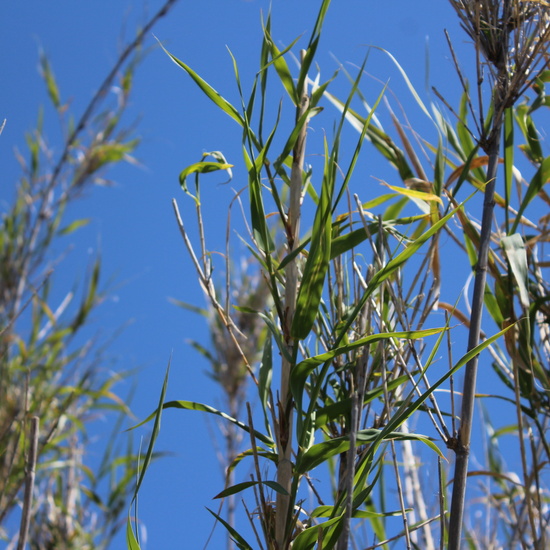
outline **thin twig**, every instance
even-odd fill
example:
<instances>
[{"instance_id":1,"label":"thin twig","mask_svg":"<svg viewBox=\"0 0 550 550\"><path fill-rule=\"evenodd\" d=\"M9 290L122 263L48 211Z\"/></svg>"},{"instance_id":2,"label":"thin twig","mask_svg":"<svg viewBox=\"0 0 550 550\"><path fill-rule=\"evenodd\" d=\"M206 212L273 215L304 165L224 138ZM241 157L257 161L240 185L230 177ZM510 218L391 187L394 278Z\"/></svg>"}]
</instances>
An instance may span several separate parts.
<instances>
[{"instance_id":1,"label":"thin twig","mask_svg":"<svg viewBox=\"0 0 550 550\"><path fill-rule=\"evenodd\" d=\"M179 229L186 247L196 269L203 290L210 300L212 305L226 328L235 346L242 358L248 372L255 384L258 385L258 381L254 372L244 352L237 339L236 334L244 337L234 323L230 316L228 316L223 308L217 300L211 279L209 274L205 274L195 253L184 226L176 200L173 198L172 203Z\"/></svg>"}]
</instances>

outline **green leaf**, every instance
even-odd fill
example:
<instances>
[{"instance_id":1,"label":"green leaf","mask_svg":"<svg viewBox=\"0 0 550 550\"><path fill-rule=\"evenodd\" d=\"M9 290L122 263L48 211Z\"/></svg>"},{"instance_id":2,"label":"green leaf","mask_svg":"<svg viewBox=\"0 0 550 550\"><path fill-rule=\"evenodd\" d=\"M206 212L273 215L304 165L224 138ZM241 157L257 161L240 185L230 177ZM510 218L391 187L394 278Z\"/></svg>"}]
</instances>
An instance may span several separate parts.
<instances>
[{"instance_id":1,"label":"green leaf","mask_svg":"<svg viewBox=\"0 0 550 550\"><path fill-rule=\"evenodd\" d=\"M171 359L169 360L166 371L159 399L159 404L156 411L152 416L154 419L153 429L143 464L142 465L134 493L133 502L137 497L138 493L153 455L153 450L160 431L162 411L164 407L163 405L167 389L168 382L171 363Z\"/></svg>"},{"instance_id":2,"label":"green leaf","mask_svg":"<svg viewBox=\"0 0 550 550\"><path fill-rule=\"evenodd\" d=\"M297 93L299 97L302 93L303 94L307 76L314 58L320 40L323 24L330 4L330 0L323 0L319 9L314 27L303 59L301 63L297 86Z\"/></svg>"},{"instance_id":3,"label":"green leaf","mask_svg":"<svg viewBox=\"0 0 550 550\"><path fill-rule=\"evenodd\" d=\"M169 409L171 408L187 410L192 410L204 412L222 417L245 431L245 432L250 433L250 428L246 425L223 412L204 404L196 402L178 400L180 401L171 401L163 404L161 409ZM274 447L274 443L272 439L258 431L254 430L254 436L261 441L270 447ZM157 409L143 421L131 428L131 429L135 429L143 425L148 422L154 417L159 414Z\"/></svg>"},{"instance_id":4,"label":"green leaf","mask_svg":"<svg viewBox=\"0 0 550 550\"><path fill-rule=\"evenodd\" d=\"M288 492L279 484L273 481L249 481L245 482L239 483L225 489L214 497L212 497L216 499L225 498L228 496L236 494L256 485L260 483L267 486L272 489L276 492L284 495L288 495Z\"/></svg>"},{"instance_id":5,"label":"green leaf","mask_svg":"<svg viewBox=\"0 0 550 550\"><path fill-rule=\"evenodd\" d=\"M340 329L337 341L340 342L362 309L368 298L380 285L384 281L404 265L408 259L414 255L429 239L437 233L458 210L462 207L462 203L433 225L424 233L411 243L397 256L391 260L381 269L373 275L365 292L346 321ZM467 200L472 197L473 193Z\"/></svg>"},{"instance_id":6,"label":"green leaf","mask_svg":"<svg viewBox=\"0 0 550 550\"><path fill-rule=\"evenodd\" d=\"M395 186L389 184L385 182L381 183L394 191L399 194L403 195L407 197L416 199L420 199L424 201L434 201L443 204L443 203L440 197L432 193L425 192L412 189Z\"/></svg>"},{"instance_id":7,"label":"green leaf","mask_svg":"<svg viewBox=\"0 0 550 550\"><path fill-rule=\"evenodd\" d=\"M264 415L264 419L267 431L270 436L272 436L269 423L269 417L268 413L269 409L269 397L271 389L271 384L273 371L272 356L272 340L269 334L265 341L262 359L259 371L258 384L258 392Z\"/></svg>"},{"instance_id":8,"label":"green leaf","mask_svg":"<svg viewBox=\"0 0 550 550\"><path fill-rule=\"evenodd\" d=\"M379 513L367 510L354 510L352 516L352 517L357 518L369 519L372 518L382 518L394 516L402 516L402 510L398 510L394 511ZM310 517L331 517L333 513L334 506L326 505L322 505L313 510ZM406 509L407 512L411 511L411 509Z\"/></svg>"},{"instance_id":9,"label":"green leaf","mask_svg":"<svg viewBox=\"0 0 550 550\"><path fill-rule=\"evenodd\" d=\"M89 218L82 219L76 220L65 227L59 231L58 236L64 236L72 233L81 227L83 227L89 224L92 219Z\"/></svg>"},{"instance_id":10,"label":"green leaf","mask_svg":"<svg viewBox=\"0 0 550 550\"><path fill-rule=\"evenodd\" d=\"M529 306L528 277L528 265L526 247L522 237L518 233L501 238L501 244L508 260L518 286L521 305L528 310Z\"/></svg>"},{"instance_id":11,"label":"green leaf","mask_svg":"<svg viewBox=\"0 0 550 550\"><path fill-rule=\"evenodd\" d=\"M527 156L531 161L538 164L542 162L544 157L540 141L540 135L535 126L531 116L529 114L529 107L526 105L519 105L516 110L516 119L521 130L527 142L525 145L521 145L520 148Z\"/></svg>"},{"instance_id":12,"label":"green leaf","mask_svg":"<svg viewBox=\"0 0 550 550\"><path fill-rule=\"evenodd\" d=\"M190 165L183 170L182 171L179 176L180 185L184 191L196 201L199 199L189 191L186 181L188 176L191 174L204 174L227 169L230 179L232 174L231 169L234 166L231 164L213 161L202 161Z\"/></svg>"},{"instance_id":13,"label":"green leaf","mask_svg":"<svg viewBox=\"0 0 550 550\"><path fill-rule=\"evenodd\" d=\"M356 229L332 239L331 246L331 260L348 251L354 248L369 238L369 233L371 237L378 233L381 224L378 221L368 224L368 233L364 227ZM405 235L395 230L394 226L399 225L409 225L426 219L426 213L414 216L389 220L383 220L382 224L382 228L396 237L399 241L404 243L410 240ZM397 195L385 195L388 197L394 197ZM286 261L287 257L282 261Z\"/></svg>"},{"instance_id":14,"label":"green leaf","mask_svg":"<svg viewBox=\"0 0 550 550\"><path fill-rule=\"evenodd\" d=\"M257 449L249 449L240 453L236 456L228 467L226 474L227 475L232 472L241 461L245 458L256 455L271 461L276 467L279 457L276 452L269 452L260 447L255 448Z\"/></svg>"},{"instance_id":15,"label":"green leaf","mask_svg":"<svg viewBox=\"0 0 550 550\"><path fill-rule=\"evenodd\" d=\"M312 108L316 107L321 98L325 94L326 90L331 83L335 79L338 74L336 70L332 77L327 81L313 89L311 94L310 101L310 107Z\"/></svg>"},{"instance_id":16,"label":"green leaf","mask_svg":"<svg viewBox=\"0 0 550 550\"><path fill-rule=\"evenodd\" d=\"M294 338L303 339L307 337L315 321L321 299L326 275L330 261L331 239L331 222L332 198L334 189L333 158L328 152L328 148L325 139L325 167L320 201L315 216L311 239L311 245L301 281L296 304L296 309L291 328L291 334Z\"/></svg>"},{"instance_id":17,"label":"green leaf","mask_svg":"<svg viewBox=\"0 0 550 550\"><path fill-rule=\"evenodd\" d=\"M404 181L415 176L408 164L405 156L403 152L385 132L379 128L369 124L366 136L380 153L398 170L400 177ZM346 120L361 134L366 125L367 118L361 116L351 109L347 109L346 115ZM344 103L336 97L328 92L325 92L324 95L339 111L344 112Z\"/></svg>"},{"instance_id":18,"label":"green leaf","mask_svg":"<svg viewBox=\"0 0 550 550\"><path fill-rule=\"evenodd\" d=\"M250 207L252 227L254 232L254 237L259 246L266 255L270 254L274 247L267 224L263 201L261 175L258 170L256 159L253 163L245 148L243 146L243 153L248 170L249 178L249 187ZM265 151L265 147L262 149Z\"/></svg>"},{"instance_id":19,"label":"green leaf","mask_svg":"<svg viewBox=\"0 0 550 550\"><path fill-rule=\"evenodd\" d=\"M524 196L513 225L511 231L512 234L516 232L520 221L525 210L530 203L537 195L542 188L550 179L550 155L544 159L536 173L532 179Z\"/></svg>"},{"instance_id":20,"label":"green leaf","mask_svg":"<svg viewBox=\"0 0 550 550\"><path fill-rule=\"evenodd\" d=\"M124 159L133 151L134 151L140 140L132 140L132 141L124 143L113 141L103 143L92 147L89 159L88 168L89 172L95 172L106 165L119 162Z\"/></svg>"},{"instance_id":21,"label":"green leaf","mask_svg":"<svg viewBox=\"0 0 550 550\"><path fill-rule=\"evenodd\" d=\"M59 90L53 73L50 66L49 61L43 52L40 56L40 60L42 75L46 84L48 94L55 108L57 109L61 106Z\"/></svg>"},{"instance_id":22,"label":"green leaf","mask_svg":"<svg viewBox=\"0 0 550 550\"><path fill-rule=\"evenodd\" d=\"M230 534L233 540L236 544L239 550L254 550L239 533L228 523L220 516L208 508L206 508L227 530Z\"/></svg>"},{"instance_id":23,"label":"green leaf","mask_svg":"<svg viewBox=\"0 0 550 550\"><path fill-rule=\"evenodd\" d=\"M352 176L368 131L370 127L371 121L377 108L385 93L387 85L385 85L376 100L364 122L351 160L339 191L333 204L332 211L335 212L336 208L347 189ZM358 93L360 80L365 71L368 56L366 56L356 78L353 82L352 88L349 94L343 110L342 115L335 138L335 148L339 150L340 144L340 137L352 99ZM335 162L337 158L335 154Z\"/></svg>"},{"instance_id":24,"label":"green leaf","mask_svg":"<svg viewBox=\"0 0 550 550\"><path fill-rule=\"evenodd\" d=\"M193 80L210 100L240 125L244 127L245 123L243 118L234 106L230 103L188 66L170 53L164 47L159 40L159 44L166 54L171 58L173 62L184 70Z\"/></svg>"},{"instance_id":25,"label":"green leaf","mask_svg":"<svg viewBox=\"0 0 550 550\"><path fill-rule=\"evenodd\" d=\"M132 528L131 522L130 515L128 515L126 531L126 535L127 549L130 550L142 550L137 540Z\"/></svg>"},{"instance_id":26,"label":"green leaf","mask_svg":"<svg viewBox=\"0 0 550 550\"><path fill-rule=\"evenodd\" d=\"M298 38L294 40L290 46L289 46L282 52L278 49L269 33L269 29L264 28L264 32L266 36L267 43L269 47L272 59L271 63L273 64L278 75L283 85L294 105L298 106L300 101L294 83L293 79L285 59L284 58L284 54L291 49L298 40Z\"/></svg>"},{"instance_id":27,"label":"green leaf","mask_svg":"<svg viewBox=\"0 0 550 550\"><path fill-rule=\"evenodd\" d=\"M131 503L137 501L138 493L153 456L153 450L160 430L163 405L166 393L170 368L171 360L170 360L167 367L157 409L150 418L154 418L154 423L152 432L146 453L144 461L141 467ZM140 547L131 527L130 512L129 512L126 531L128 550L140 550Z\"/></svg>"},{"instance_id":28,"label":"green leaf","mask_svg":"<svg viewBox=\"0 0 550 550\"><path fill-rule=\"evenodd\" d=\"M274 164L274 168L278 174L279 173L283 164L285 163L293 149L303 127L307 122L311 118L320 112L322 108L309 108L299 119L296 123L290 135L285 144L281 153L275 161Z\"/></svg>"}]
</instances>

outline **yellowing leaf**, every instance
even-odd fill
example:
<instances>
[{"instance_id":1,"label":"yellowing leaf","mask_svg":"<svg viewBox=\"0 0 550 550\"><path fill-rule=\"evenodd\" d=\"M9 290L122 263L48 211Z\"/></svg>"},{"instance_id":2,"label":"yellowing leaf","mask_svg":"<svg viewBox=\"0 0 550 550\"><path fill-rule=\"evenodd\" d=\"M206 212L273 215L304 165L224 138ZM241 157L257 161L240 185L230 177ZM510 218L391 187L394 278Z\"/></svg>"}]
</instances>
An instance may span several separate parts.
<instances>
[{"instance_id":1,"label":"yellowing leaf","mask_svg":"<svg viewBox=\"0 0 550 550\"><path fill-rule=\"evenodd\" d=\"M380 182L384 185L396 192L410 198L420 199L426 201L436 201L443 205L441 198L434 194L416 190L393 186L385 182Z\"/></svg>"}]
</instances>

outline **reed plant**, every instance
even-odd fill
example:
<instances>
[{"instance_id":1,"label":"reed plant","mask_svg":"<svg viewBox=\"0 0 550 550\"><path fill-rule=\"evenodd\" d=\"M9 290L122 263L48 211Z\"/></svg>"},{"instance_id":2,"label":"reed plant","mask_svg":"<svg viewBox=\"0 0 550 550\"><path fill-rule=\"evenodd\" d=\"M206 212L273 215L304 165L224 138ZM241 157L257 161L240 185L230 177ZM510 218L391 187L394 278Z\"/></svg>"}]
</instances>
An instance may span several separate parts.
<instances>
[{"instance_id":1,"label":"reed plant","mask_svg":"<svg viewBox=\"0 0 550 550\"><path fill-rule=\"evenodd\" d=\"M298 39L281 51L275 43L269 14L263 23L258 73L245 94L236 59L232 58L240 104L235 106L170 51L166 53L221 111L241 127L246 188L235 191L245 213L238 239L246 245L256 283L253 287L232 277L229 242L224 254L214 255L205 238L203 212L212 206L201 200L201 186L208 173L231 173L238 161L212 151L180 172L180 186L192 197L200 238L192 243L177 202L173 201L178 227L206 298L212 347L195 345L209 360L227 398L233 389L220 374L228 372L229 358L237 357L239 389L248 380L247 398L256 405L227 411L190 400L164 401L166 379L154 419L158 430L162 409L199 410L216 416L243 434L241 452L228 454L226 485L216 497L222 501L240 495L248 529L235 519L234 500L229 515L211 511L228 532L229 544L242 549L383 548L545 548L548 541L547 501L549 352L545 245L548 235L547 195L543 187L550 177L550 166L535 119L547 108L549 7L546 2L451 2L473 43L475 84L472 88L451 47L464 93L457 109L440 94L428 109L395 59L413 98L435 131L435 140L398 118L382 92L367 100L364 85L365 62L350 79L349 95L343 99L330 91L335 76L323 83L313 67L330 1L323 0L304 50L293 52ZM393 181L384 183L384 193L366 196L357 162L364 146L373 148L396 171ZM483 399L477 470L469 470L475 397ZM481 527L464 509L467 495L483 506L488 522ZM495 374L491 388L476 388L478 358ZM498 442L512 435L519 466L508 464ZM513 425L495 425L491 419L505 408L516 416ZM250 463L251 477L234 481L240 464ZM376 113L387 108L393 129L384 128ZM213 274L225 272L225 290L221 292ZM458 349L464 327L469 334L465 352ZM140 548L129 522L129 548ZM325 131L327 113L336 113L331 132ZM455 379L464 367L464 388L458 392ZM267 99L277 93L285 97L277 108ZM216 258L225 257L221 269L213 269ZM474 281L473 298L468 297L469 279ZM517 150L525 157L520 171ZM466 274L458 285L456 274Z\"/></svg>"}]
</instances>

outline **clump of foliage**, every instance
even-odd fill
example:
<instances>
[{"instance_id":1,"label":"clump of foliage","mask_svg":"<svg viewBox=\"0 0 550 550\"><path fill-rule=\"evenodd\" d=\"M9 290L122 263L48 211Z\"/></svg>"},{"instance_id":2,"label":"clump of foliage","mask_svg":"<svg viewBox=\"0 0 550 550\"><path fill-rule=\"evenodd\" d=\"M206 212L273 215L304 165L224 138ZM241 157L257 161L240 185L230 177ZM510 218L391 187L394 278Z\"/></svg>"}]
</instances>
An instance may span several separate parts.
<instances>
[{"instance_id":1,"label":"clump of foliage","mask_svg":"<svg viewBox=\"0 0 550 550\"><path fill-rule=\"evenodd\" d=\"M12 548L23 549L28 542L35 549L64 549L106 548L121 525L120 517L126 508L139 462L131 439L121 442L119 433L130 412L124 401L112 389L126 375L107 368L105 344L90 336L90 317L106 296L100 289L101 260L98 256L89 267L87 281L79 286L76 281L60 300L53 298L61 292L58 276L64 265L64 254L55 255L68 237L90 221L82 219L67 223L67 212L70 206L95 184L106 184L105 172L115 164L131 161L139 140L121 126L121 119L126 108L143 40L152 27L173 5L170 0L144 27L124 50L80 118L75 122L57 84L48 58L43 54L40 61L41 72L53 110L58 117L65 140L61 154L55 154L46 137L42 110L35 129L26 135L28 156L20 153L21 176L15 187L13 203L2 213L0 229L0 537ZM104 455L97 464L91 463L86 451L90 444L89 431L95 419L110 409L113 420L113 433L104 446ZM19 532L12 531L21 509Z\"/></svg>"}]
</instances>

